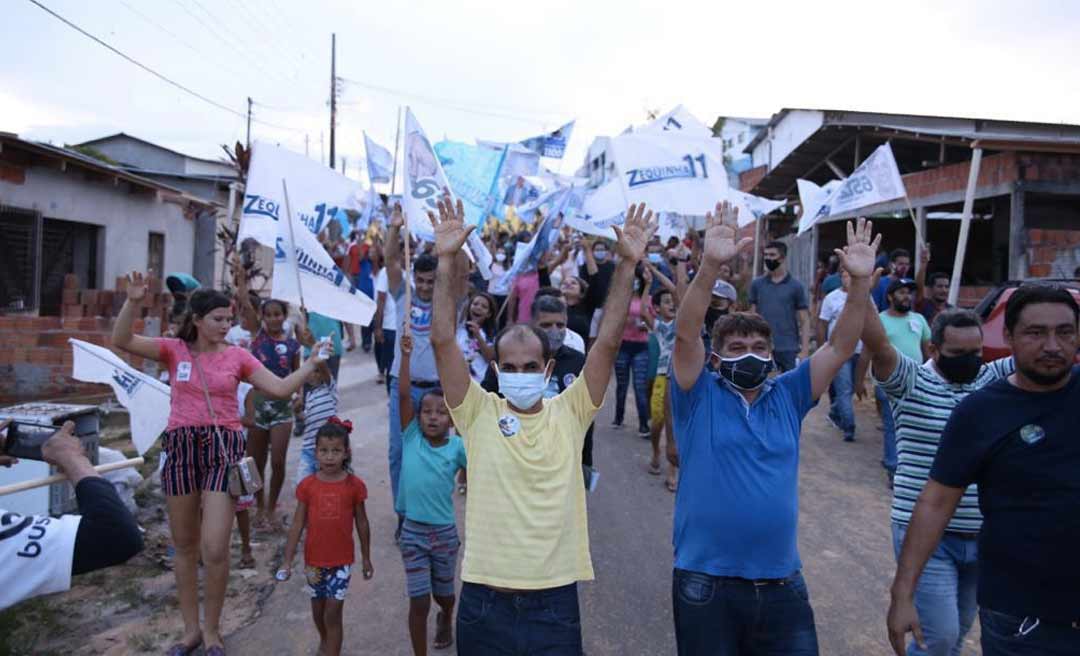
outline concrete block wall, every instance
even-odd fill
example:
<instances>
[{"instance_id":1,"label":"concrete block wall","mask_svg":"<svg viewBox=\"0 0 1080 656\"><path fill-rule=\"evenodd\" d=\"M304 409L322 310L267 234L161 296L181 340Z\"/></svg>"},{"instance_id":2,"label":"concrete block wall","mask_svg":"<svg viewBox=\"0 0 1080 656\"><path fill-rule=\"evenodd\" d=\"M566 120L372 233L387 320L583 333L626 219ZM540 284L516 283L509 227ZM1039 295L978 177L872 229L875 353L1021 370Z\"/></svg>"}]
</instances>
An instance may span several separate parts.
<instances>
[{"instance_id":1,"label":"concrete block wall","mask_svg":"<svg viewBox=\"0 0 1080 656\"><path fill-rule=\"evenodd\" d=\"M1080 264L1080 230L1026 229L1028 276L1037 277L1072 278L1074 271Z\"/></svg>"}]
</instances>

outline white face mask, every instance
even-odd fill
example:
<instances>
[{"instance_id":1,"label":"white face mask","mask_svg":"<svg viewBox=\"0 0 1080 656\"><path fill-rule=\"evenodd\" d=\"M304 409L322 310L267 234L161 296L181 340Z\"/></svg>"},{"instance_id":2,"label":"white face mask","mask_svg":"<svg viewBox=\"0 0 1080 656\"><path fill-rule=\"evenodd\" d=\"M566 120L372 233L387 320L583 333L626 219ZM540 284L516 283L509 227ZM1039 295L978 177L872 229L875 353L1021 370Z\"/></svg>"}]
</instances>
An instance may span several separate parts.
<instances>
[{"instance_id":1,"label":"white face mask","mask_svg":"<svg viewBox=\"0 0 1080 656\"><path fill-rule=\"evenodd\" d=\"M529 410L541 399L548 384L548 377L546 372L536 373L515 373L501 372L496 365L499 391L511 405L520 410Z\"/></svg>"},{"instance_id":2,"label":"white face mask","mask_svg":"<svg viewBox=\"0 0 1080 656\"><path fill-rule=\"evenodd\" d=\"M505 262L506 258L506 257L505 253L501 252L500 252L495 255L495 260L500 263Z\"/></svg>"}]
</instances>

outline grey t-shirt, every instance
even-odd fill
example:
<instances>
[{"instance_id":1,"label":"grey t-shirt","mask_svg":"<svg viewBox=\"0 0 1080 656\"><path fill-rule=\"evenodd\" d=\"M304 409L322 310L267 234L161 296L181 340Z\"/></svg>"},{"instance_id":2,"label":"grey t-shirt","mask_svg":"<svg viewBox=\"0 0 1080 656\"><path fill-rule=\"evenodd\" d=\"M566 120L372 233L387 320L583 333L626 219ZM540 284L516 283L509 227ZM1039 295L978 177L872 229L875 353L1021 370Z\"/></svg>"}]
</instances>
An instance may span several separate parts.
<instances>
[{"instance_id":1,"label":"grey t-shirt","mask_svg":"<svg viewBox=\"0 0 1080 656\"><path fill-rule=\"evenodd\" d=\"M808 309L809 305L805 286L789 274L779 283L773 282L769 275L764 275L753 280L750 288L749 302L757 307L757 312L768 322L773 333L774 351L800 351L798 311Z\"/></svg>"},{"instance_id":2,"label":"grey t-shirt","mask_svg":"<svg viewBox=\"0 0 1080 656\"><path fill-rule=\"evenodd\" d=\"M394 352L394 359L391 370L391 376L398 377L401 357L400 340L404 332L405 321L409 321L413 340L413 349L410 362L410 377L413 382L439 382L434 352L430 340L432 321L432 303L423 301L417 297L414 287L411 300L411 310L406 317L405 306L405 282L403 281L392 294L398 311L398 328L395 339Z\"/></svg>"}]
</instances>

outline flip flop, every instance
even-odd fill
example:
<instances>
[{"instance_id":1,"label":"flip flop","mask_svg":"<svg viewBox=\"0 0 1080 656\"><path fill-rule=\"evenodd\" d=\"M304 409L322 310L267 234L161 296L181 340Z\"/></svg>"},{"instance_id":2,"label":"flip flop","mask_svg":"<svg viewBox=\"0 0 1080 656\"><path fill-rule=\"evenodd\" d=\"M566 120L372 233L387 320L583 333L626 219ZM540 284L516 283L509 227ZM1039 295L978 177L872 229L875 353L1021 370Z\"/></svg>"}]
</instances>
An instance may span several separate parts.
<instances>
[{"instance_id":1,"label":"flip flop","mask_svg":"<svg viewBox=\"0 0 1080 656\"><path fill-rule=\"evenodd\" d=\"M446 649L454 644L453 629L451 622L443 622L445 615L441 610L437 615L437 626L436 635L433 643L434 649Z\"/></svg>"},{"instance_id":2,"label":"flip flop","mask_svg":"<svg viewBox=\"0 0 1080 656\"><path fill-rule=\"evenodd\" d=\"M665 481L665 486L669 491L673 493L677 492L678 487L677 483L670 480Z\"/></svg>"},{"instance_id":3,"label":"flip flop","mask_svg":"<svg viewBox=\"0 0 1080 656\"><path fill-rule=\"evenodd\" d=\"M166 656L188 656L196 651L202 644L202 640L201 638L191 646L189 646L181 642L179 642L173 645L166 651Z\"/></svg>"},{"instance_id":4,"label":"flip flop","mask_svg":"<svg viewBox=\"0 0 1080 656\"><path fill-rule=\"evenodd\" d=\"M650 464L648 471L650 475L661 475L661 466L657 463L655 464Z\"/></svg>"},{"instance_id":5,"label":"flip flop","mask_svg":"<svg viewBox=\"0 0 1080 656\"><path fill-rule=\"evenodd\" d=\"M245 555L247 556L242 556L238 564L238 569L256 569L257 564L252 554Z\"/></svg>"}]
</instances>

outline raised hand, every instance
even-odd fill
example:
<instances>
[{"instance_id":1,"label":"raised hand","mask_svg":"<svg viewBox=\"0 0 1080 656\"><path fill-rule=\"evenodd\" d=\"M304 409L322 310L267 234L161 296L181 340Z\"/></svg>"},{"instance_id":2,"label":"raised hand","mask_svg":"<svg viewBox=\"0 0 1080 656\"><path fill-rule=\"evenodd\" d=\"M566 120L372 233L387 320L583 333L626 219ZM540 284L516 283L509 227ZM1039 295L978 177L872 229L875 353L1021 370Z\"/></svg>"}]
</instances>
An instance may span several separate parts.
<instances>
[{"instance_id":1,"label":"raised hand","mask_svg":"<svg viewBox=\"0 0 1080 656\"><path fill-rule=\"evenodd\" d=\"M413 340L411 335L407 334L403 334L400 338L400 350L403 355L411 355L413 348Z\"/></svg>"},{"instance_id":2,"label":"raised hand","mask_svg":"<svg viewBox=\"0 0 1080 656\"><path fill-rule=\"evenodd\" d=\"M706 263L714 266L718 266L731 260L742 250L752 244L753 238L746 238L736 241L738 226L738 208L726 201L716 204L714 211L706 214L706 228L704 237L703 258Z\"/></svg>"},{"instance_id":3,"label":"raised hand","mask_svg":"<svg viewBox=\"0 0 1080 656\"><path fill-rule=\"evenodd\" d=\"M437 200L438 216L429 211L428 215L434 227L435 239L435 252L437 257L455 257L461 250L470 234L476 226L465 226L463 202L459 199L454 205L447 195Z\"/></svg>"},{"instance_id":4,"label":"raised hand","mask_svg":"<svg viewBox=\"0 0 1080 656\"><path fill-rule=\"evenodd\" d=\"M854 278L868 278L873 274L877 250L882 236L879 234L871 240L872 232L872 222L860 217L854 227L851 222L847 222L847 245L842 249L835 249L834 252L839 259L842 267Z\"/></svg>"},{"instance_id":5,"label":"raised hand","mask_svg":"<svg viewBox=\"0 0 1080 656\"><path fill-rule=\"evenodd\" d=\"M148 287L148 277L137 271L127 274L128 287L127 285L127 298L134 302L140 301L145 297Z\"/></svg>"},{"instance_id":6,"label":"raised hand","mask_svg":"<svg viewBox=\"0 0 1080 656\"><path fill-rule=\"evenodd\" d=\"M629 206L627 212L626 219L622 227L614 226L617 238L615 248L619 256L625 260L635 263L639 262L644 256L649 242L657 230L658 225L651 210L647 210L644 203Z\"/></svg>"},{"instance_id":7,"label":"raised hand","mask_svg":"<svg viewBox=\"0 0 1080 656\"><path fill-rule=\"evenodd\" d=\"M400 229L404 223L404 218L402 209L400 203L395 203L391 213L389 227L391 228Z\"/></svg>"}]
</instances>

